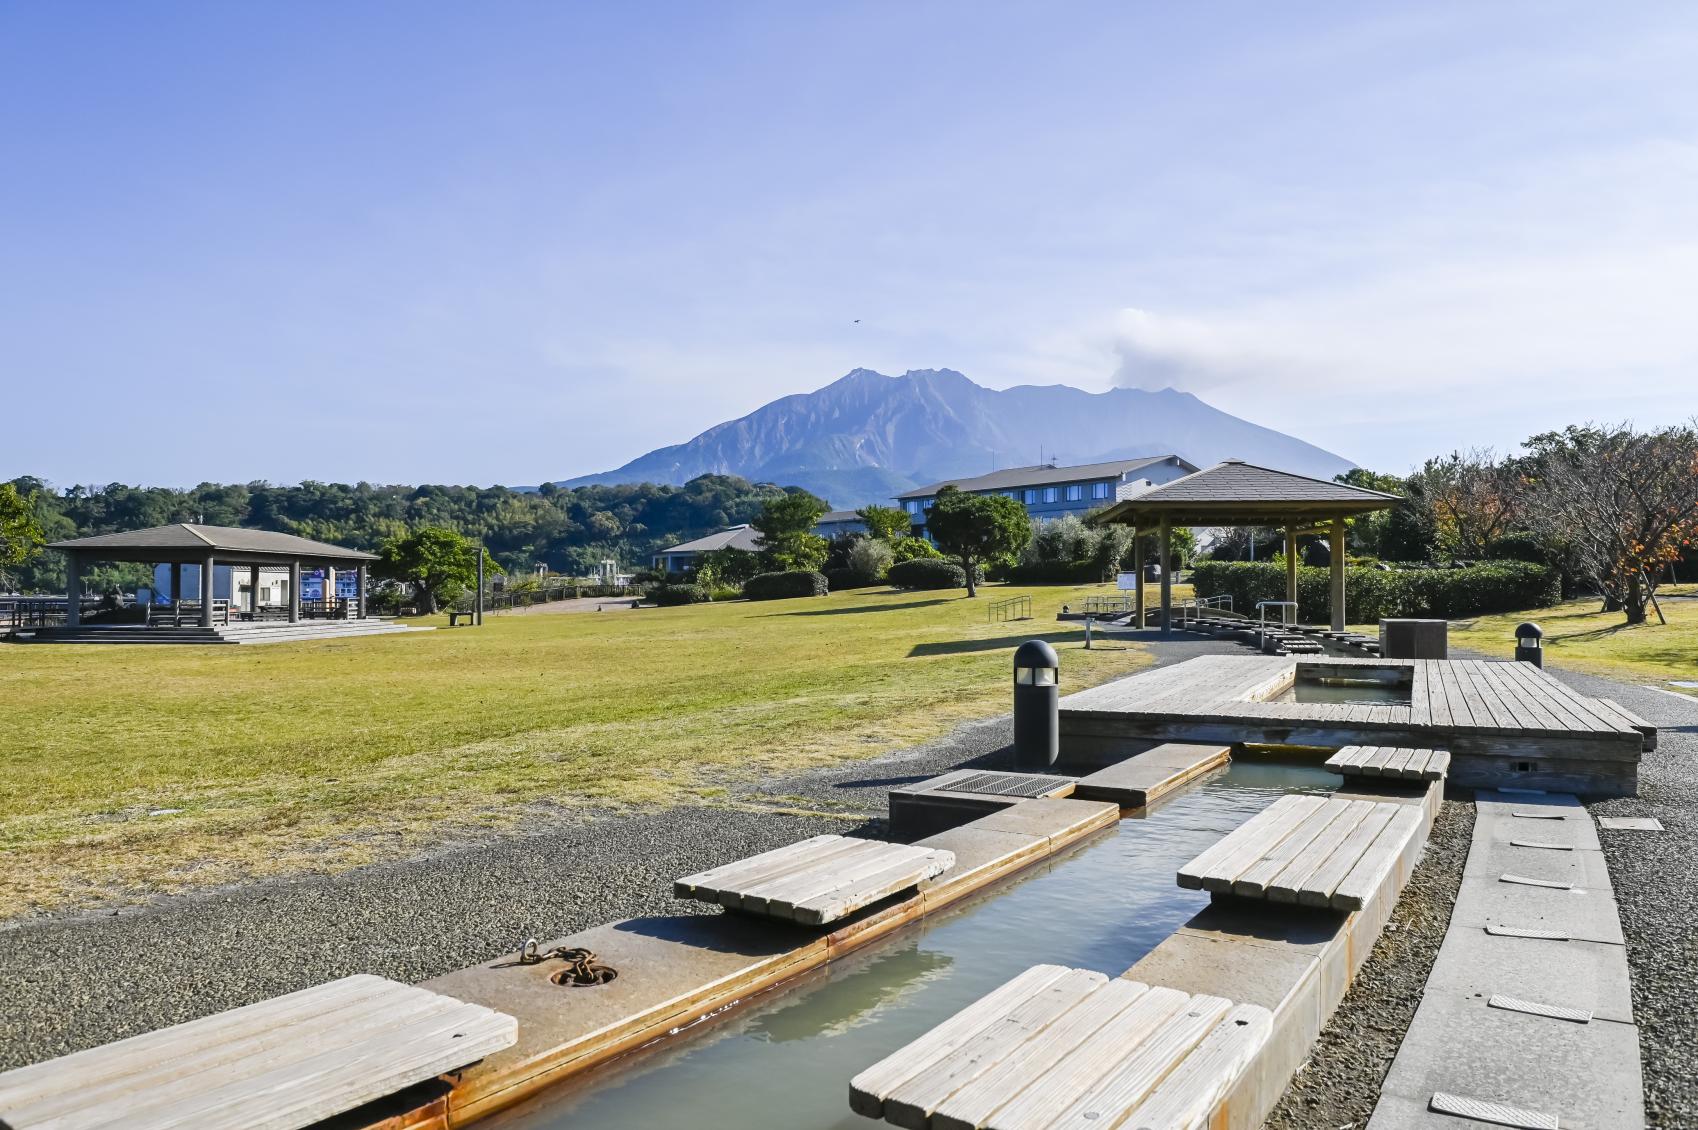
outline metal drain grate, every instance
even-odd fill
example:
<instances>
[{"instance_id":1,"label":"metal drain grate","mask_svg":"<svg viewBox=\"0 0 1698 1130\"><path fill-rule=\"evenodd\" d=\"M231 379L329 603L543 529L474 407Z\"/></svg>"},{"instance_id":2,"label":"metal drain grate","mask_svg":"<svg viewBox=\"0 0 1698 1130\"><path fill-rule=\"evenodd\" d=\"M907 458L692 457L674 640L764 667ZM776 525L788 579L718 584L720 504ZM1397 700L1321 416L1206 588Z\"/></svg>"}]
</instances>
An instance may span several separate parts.
<instances>
[{"instance_id":1,"label":"metal drain grate","mask_svg":"<svg viewBox=\"0 0 1698 1130\"><path fill-rule=\"evenodd\" d=\"M983 772L943 785L946 791L988 795L1009 796L1032 798L1043 796L1069 783L1067 779L1044 776Z\"/></svg>"}]
</instances>

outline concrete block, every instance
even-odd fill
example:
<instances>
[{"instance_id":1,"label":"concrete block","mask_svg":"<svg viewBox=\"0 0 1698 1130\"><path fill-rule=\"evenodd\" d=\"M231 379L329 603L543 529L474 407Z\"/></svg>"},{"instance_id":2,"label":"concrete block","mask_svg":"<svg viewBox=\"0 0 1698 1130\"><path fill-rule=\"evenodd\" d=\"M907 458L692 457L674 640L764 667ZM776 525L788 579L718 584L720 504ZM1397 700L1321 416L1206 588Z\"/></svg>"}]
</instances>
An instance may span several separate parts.
<instances>
[{"instance_id":1,"label":"concrete block","mask_svg":"<svg viewBox=\"0 0 1698 1130\"><path fill-rule=\"evenodd\" d=\"M1459 998L1489 999L1493 994L1503 994L1525 1000L1591 1010L1598 1020L1633 1023L1629 970L1624 947L1583 941L1556 942L1545 940L1496 937L1474 927L1451 925L1424 992Z\"/></svg>"},{"instance_id":2,"label":"concrete block","mask_svg":"<svg viewBox=\"0 0 1698 1130\"><path fill-rule=\"evenodd\" d=\"M1579 940L1624 945L1617 904L1607 890L1557 890L1506 883L1495 877L1464 876L1452 916L1452 925L1482 928L1488 923L1559 931Z\"/></svg>"},{"instance_id":3,"label":"concrete block","mask_svg":"<svg viewBox=\"0 0 1698 1130\"><path fill-rule=\"evenodd\" d=\"M1129 807L1141 807L1227 763L1231 747L1218 745L1183 745L1169 743L1101 769L1080 779L1074 788L1074 796L1080 799L1111 801Z\"/></svg>"},{"instance_id":4,"label":"concrete block","mask_svg":"<svg viewBox=\"0 0 1698 1130\"><path fill-rule=\"evenodd\" d=\"M1383 619L1379 625L1380 654L1383 659L1448 659L1448 623L1441 619Z\"/></svg>"},{"instance_id":5,"label":"concrete block","mask_svg":"<svg viewBox=\"0 0 1698 1130\"><path fill-rule=\"evenodd\" d=\"M1007 809L982 818L974 823L974 827L981 830L1041 835L1056 843L1068 841L1084 831L1113 824L1119 817L1119 806L1110 802L1047 798L1037 798L1024 801Z\"/></svg>"},{"instance_id":6,"label":"concrete block","mask_svg":"<svg viewBox=\"0 0 1698 1130\"><path fill-rule=\"evenodd\" d=\"M1464 877L1494 878L1509 874L1547 881L1562 882L1584 889L1612 893L1608 869L1601 850L1560 850L1544 847L1516 846L1510 841L1494 841L1487 844L1475 844L1464 867ZM1520 838L1523 843L1558 842L1556 838L1525 834Z\"/></svg>"},{"instance_id":7,"label":"concrete block","mask_svg":"<svg viewBox=\"0 0 1698 1130\"><path fill-rule=\"evenodd\" d=\"M1048 853L1048 838L1045 834L987 829L977 823L945 831L918 841L916 846L948 850L954 853L956 861L953 867L938 876L921 882L921 892L946 891L966 883L977 883L992 875L1003 873L1042 857Z\"/></svg>"},{"instance_id":8,"label":"concrete block","mask_svg":"<svg viewBox=\"0 0 1698 1130\"><path fill-rule=\"evenodd\" d=\"M1489 843L1506 844L1514 840L1532 840L1566 843L1578 850L1600 851L1601 846L1595 826L1583 807L1576 806L1570 809L1539 804L1481 804L1477 802L1476 824L1472 842L1474 851ZM1545 811L1564 812L1564 819L1540 819L1515 816L1514 812L1540 812Z\"/></svg>"}]
</instances>

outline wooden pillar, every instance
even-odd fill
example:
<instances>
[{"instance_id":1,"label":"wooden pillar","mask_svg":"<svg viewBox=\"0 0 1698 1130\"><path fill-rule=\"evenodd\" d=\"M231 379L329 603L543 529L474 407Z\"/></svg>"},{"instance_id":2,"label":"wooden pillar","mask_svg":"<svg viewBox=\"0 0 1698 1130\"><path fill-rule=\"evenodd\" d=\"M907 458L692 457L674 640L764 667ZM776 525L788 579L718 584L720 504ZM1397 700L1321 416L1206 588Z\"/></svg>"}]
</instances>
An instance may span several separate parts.
<instances>
[{"instance_id":1,"label":"wooden pillar","mask_svg":"<svg viewBox=\"0 0 1698 1130\"><path fill-rule=\"evenodd\" d=\"M173 626L181 626L182 574L182 562L172 562L170 570L172 613Z\"/></svg>"},{"instance_id":2,"label":"wooden pillar","mask_svg":"<svg viewBox=\"0 0 1698 1130\"><path fill-rule=\"evenodd\" d=\"M1160 616L1160 628L1164 635L1170 634L1172 625L1171 532L1170 520L1164 517L1160 523L1160 536L1159 559L1161 575L1160 582L1161 609Z\"/></svg>"},{"instance_id":3,"label":"wooden pillar","mask_svg":"<svg viewBox=\"0 0 1698 1130\"><path fill-rule=\"evenodd\" d=\"M337 599L336 570L332 565L327 564L323 569L322 593L324 600L324 613L326 617L333 617Z\"/></svg>"},{"instance_id":4,"label":"wooden pillar","mask_svg":"<svg viewBox=\"0 0 1698 1130\"><path fill-rule=\"evenodd\" d=\"M1346 625L1345 553L1344 521L1340 518L1332 522L1330 534L1331 580L1330 608L1331 612L1331 630L1342 633Z\"/></svg>"},{"instance_id":5,"label":"wooden pillar","mask_svg":"<svg viewBox=\"0 0 1698 1130\"><path fill-rule=\"evenodd\" d=\"M1297 546L1297 536L1294 528L1287 528L1285 533L1286 581L1286 600L1295 603L1298 599ZM1293 619L1298 620L1294 610Z\"/></svg>"},{"instance_id":6,"label":"wooden pillar","mask_svg":"<svg viewBox=\"0 0 1698 1130\"><path fill-rule=\"evenodd\" d=\"M288 614L288 622L297 624L300 620L300 604L301 562L297 559L290 562L287 600Z\"/></svg>"},{"instance_id":7,"label":"wooden pillar","mask_svg":"<svg viewBox=\"0 0 1698 1130\"><path fill-rule=\"evenodd\" d=\"M364 619L367 615L367 599L368 567L364 564L360 564L356 573L356 590L357 618Z\"/></svg>"},{"instance_id":8,"label":"wooden pillar","mask_svg":"<svg viewBox=\"0 0 1698 1130\"><path fill-rule=\"evenodd\" d=\"M260 575L260 566L256 564L250 566L249 572L250 580L250 602L249 611L254 621L258 621L259 617Z\"/></svg>"},{"instance_id":9,"label":"wooden pillar","mask_svg":"<svg viewBox=\"0 0 1698 1130\"><path fill-rule=\"evenodd\" d=\"M75 551L66 551L66 589L67 599L65 627L76 628L80 626L80 607L82 583L82 566L81 555Z\"/></svg>"},{"instance_id":10,"label":"wooden pillar","mask_svg":"<svg viewBox=\"0 0 1698 1130\"><path fill-rule=\"evenodd\" d=\"M1136 629L1141 630L1145 627L1145 608L1144 563L1141 535L1142 531L1135 525L1133 526L1134 550L1133 556L1135 577L1134 594L1135 612L1134 625Z\"/></svg>"},{"instance_id":11,"label":"wooden pillar","mask_svg":"<svg viewBox=\"0 0 1698 1130\"><path fill-rule=\"evenodd\" d=\"M200 611L199 622L202 627L209 628L213 626L214 576L214 558L209 556L201 562L200 593Z\"/></svg>"}]
</instances>

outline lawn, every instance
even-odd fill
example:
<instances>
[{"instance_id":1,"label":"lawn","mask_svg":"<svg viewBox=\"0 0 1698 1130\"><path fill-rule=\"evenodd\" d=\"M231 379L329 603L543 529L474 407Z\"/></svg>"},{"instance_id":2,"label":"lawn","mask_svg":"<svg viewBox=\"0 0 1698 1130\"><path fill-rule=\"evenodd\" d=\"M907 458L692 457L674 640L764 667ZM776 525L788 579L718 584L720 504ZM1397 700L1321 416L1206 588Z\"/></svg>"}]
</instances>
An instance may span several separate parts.
<instances>
[{"instance_id":1,"label":"lawn","mask_svg":"<svg viewBox=\"0 0 1698 1130\"><path fill-rule=\"evenodd\" d=\"M1454 622L1449 629L1451 645L1508 658L1513 655L1515 626L1528 620L1541 625L1548 664L1693 694L1693 689L1670 686L1671 681L1698 682L1698 597L1695 585L1660 589L1667 625L1659 624L1653 610L1647 624L1627 625L1619 612L1601 613L1596 598L1568 602L1549 608Z\"/></svg>"},{"instance_id":2,"label":"lawn","mask_svg":"<svg viewBox=\"0 0 1698 1130\"><path fill-rule=\"evenodd\" d=\"M0 645L0 700L8 704L0 740L0 917L140 897L161 891L403 857L451 840L610 807L724 802L736 781L890 751L943 734L961 721L1008 709L1011 648L1039 633L1062 651L1064 688L1080 688L1145 665L1148 653L1116 642L1086 653L1081 630L1053 620L1061 605L1101 589L988 587L983 596L864 590L822 598L625 612L489 617L484 628L244 648ZM1032 594L1035 618L1025 623L987 623L986 607L994 598Z\"/></svg>"}]
</instances>

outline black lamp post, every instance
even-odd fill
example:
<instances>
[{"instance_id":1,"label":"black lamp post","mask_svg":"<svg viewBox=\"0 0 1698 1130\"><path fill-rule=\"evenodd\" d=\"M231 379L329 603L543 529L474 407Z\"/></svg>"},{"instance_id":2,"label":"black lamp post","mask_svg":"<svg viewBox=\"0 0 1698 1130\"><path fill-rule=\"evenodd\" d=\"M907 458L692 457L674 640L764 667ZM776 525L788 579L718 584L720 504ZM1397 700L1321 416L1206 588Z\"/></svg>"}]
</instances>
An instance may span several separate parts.
<instances>
[{"instance_id":1,"label":"black lamp post","mask_svg":"<svg viewBox=\"0 0 1698 1130\"><path fill-rule=\"evenodd\" d=\"M1515 631L1516 644L1514 658L1518 661L1529 662L1542 669L1543 664L1542 631L1538 625L1530 622L1519 624Z\"/></svg>"},{"instance_id":2,"label":"black lamp post","mask_svg":"<svg viewBox=\"0 0 1698 1130\"><path fill-rule=\"evenodd\" d=\"M1030 640L1019 646L1014 655L1014 755L1017 767L1041 769L1054 765L1059 755L1058 677L1059 659L1053 648L1044 640Z\"/></svg>"}]
</instances>

